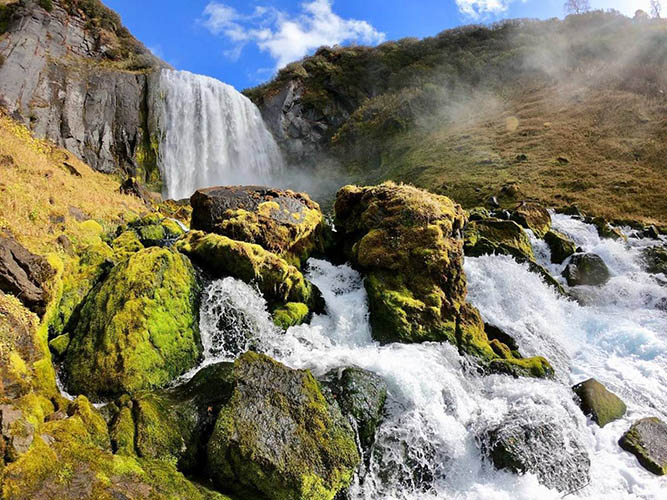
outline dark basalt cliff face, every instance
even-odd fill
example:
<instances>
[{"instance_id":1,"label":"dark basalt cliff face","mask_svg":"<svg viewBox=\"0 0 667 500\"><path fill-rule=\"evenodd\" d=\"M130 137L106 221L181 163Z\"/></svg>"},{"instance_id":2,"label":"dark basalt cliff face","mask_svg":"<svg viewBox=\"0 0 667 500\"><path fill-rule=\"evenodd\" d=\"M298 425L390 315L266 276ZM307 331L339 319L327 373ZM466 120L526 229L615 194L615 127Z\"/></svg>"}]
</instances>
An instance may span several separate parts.
<instances>
[{"instance_id":1,"label":"dark basalt cliff face","mask_svg":"<svg viewBox=\"0 0 667 500\"><path fill-rule=\"evenodd\" d=\"M49 2L22 0L0 5L0 57L0 103L15 119L28 125L37 136L49 139L72 152L95 169L108 173L119 171L141 177L148 182L155 168L148 130L147 95L152 73L167 65L156 58L121 25L118 16L98 2L74 0L56 0Z\"/></svg>"}]
</instances>

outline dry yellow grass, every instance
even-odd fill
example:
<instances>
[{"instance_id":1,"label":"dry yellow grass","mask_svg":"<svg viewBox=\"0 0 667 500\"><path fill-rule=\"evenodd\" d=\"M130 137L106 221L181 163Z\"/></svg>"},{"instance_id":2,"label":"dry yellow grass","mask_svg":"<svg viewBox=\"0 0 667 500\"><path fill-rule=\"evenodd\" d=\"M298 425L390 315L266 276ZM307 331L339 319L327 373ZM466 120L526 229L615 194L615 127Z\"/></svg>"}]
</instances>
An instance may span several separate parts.
<instances>
[{"instance_id":1,"label":"dry yellow grass","mask_svg":"<svg viewBox=\"0 0 667 500\"><path fill-rule=\"evenodd\" d=\"M73 241L84 240L90 231L90 225L82 224L72 215L74 211L81 219L81 214L96 221L106 229L112 229L130 215L145 212L145 207L137 198L119 193L119 182L115 178L96 172L69 153L46 141L34 139L28 130L4 115L0 115L0 231L9 231L23 244L35 253L44 254L57 250L56 239L65 232ZM80 175L73 174L64 162L72 166Z\"/></svg>"}]
</instances>

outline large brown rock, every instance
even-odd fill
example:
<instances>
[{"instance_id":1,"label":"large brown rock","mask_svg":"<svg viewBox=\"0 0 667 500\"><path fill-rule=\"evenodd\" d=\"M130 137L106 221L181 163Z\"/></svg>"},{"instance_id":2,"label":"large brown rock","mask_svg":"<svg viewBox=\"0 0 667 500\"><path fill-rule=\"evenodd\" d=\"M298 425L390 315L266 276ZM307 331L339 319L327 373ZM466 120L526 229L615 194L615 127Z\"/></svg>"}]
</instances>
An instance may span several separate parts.
<instances>
[{"instance_id":1,"label":"large brown rock","mask_svg":"<svg viewBox=\"0 0 667 500\"><path fill-rule=\"evenodd\" d=\"M542 238L551 229L551 217L547 209L538 204L526 203L522 203L514 212L512 215L512 219L522 226L533 231L536 236Z\"/></svg>"},{"instance_id":2,"label":"large brown rock","mask_svg":"<svg viewBox=\"0 0 667 500\"><path fill-rule=\"evenodd\" d=\"M45 286L47 282L53 275L54 271L43 257L33 254L21 245L12 237L0 235L0 290L18 297L25 306L40 316L44 314L49 297Z\"/></svg>"},{"instance_id":3,"label":"large brown rock","mask_svg":"<svg viewBox=\"0 0 667 500\"><path fill-rule=\"evenodd\" d=\"M257 244L297 265L305 261L312 252L322 248L324 219L318 204L311 200L307 194L255 186L232 186L230 187L215 187L199 190L190 198L193 209L191 228L211 233L215 233L240 241Z\"/></svg>"},{"instance_id":4,"label":"large brown rock","mask_svg":"<svg viewBox=\"0 0 667 500\"><path fill-rule=\"evenodd\" d=\"M619 444L623 449L635 455L642 466L651 472L657 475L667 475L667 424L655 417L650 418L644 418L635 422L627 432L620 439Z\"/></svg>"}]
</instances>

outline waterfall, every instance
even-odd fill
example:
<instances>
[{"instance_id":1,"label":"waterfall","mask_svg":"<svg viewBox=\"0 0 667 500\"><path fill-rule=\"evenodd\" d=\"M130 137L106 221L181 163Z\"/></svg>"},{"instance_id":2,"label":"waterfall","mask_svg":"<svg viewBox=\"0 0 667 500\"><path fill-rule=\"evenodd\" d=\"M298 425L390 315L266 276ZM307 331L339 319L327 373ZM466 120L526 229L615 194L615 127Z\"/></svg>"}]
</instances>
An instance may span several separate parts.
<instances>
[{"instance_id":1,"label":"waterfall","mask_svg":"<svg viewBox=\"0 0 667 500\"><path fill-rule=\"evenodd\" d=\"M327 313L315 316L309 324L293 327L283 334L273 326L263 298L256 289L229 277L212 283L205 294L201 310L203 340L208 350L206 363L234 359L238 347L252 339L253 347L294 368L309 368L318 376L335 367L355 365L382 375L389 388L385 419L379 428L369 468L349 489L351 499L526 499L561 499L565 494L542 486L531 473L520 476L495 469L480 449L480 436L487 430L509 421L529 425L548 422L562 429L563 434L582 444L591 459L590 484L566 498L655 499L664 494L664 480L643 470L633 456L621 450L616 442L634 420L650 415L667 419L667 291L665 277L642 272L639 251L654 241L633 239L628 243L600 239L593 227L569 217L554 215L554 228L569 235L578 245L603 257L614 276L602 287L576 287L589 290L587 306L560 296L525 265L505 256L487 256L466 259L470 301L479 308L485 320L515 336L524 355L546 355L558 371L557 380L515 379L506 375L481 376L449 343L398 344L380 345L371 338L367 299L361 275L347 265L337 266L325 261L310 259L307 276L323 292ZM571 385L593 376L625 400L629 410L625 417L600 428L588 421L574 401ZM550 266L548 250L534 240L536 253L557 277L563 266ZM568 460L566 449L547 449L552 456ZM230 331L233 349L219 342Z\"/></svg>"},{"instance_id":2,"label":"waterfall","mask_svg":"<svg viewBox=\"0 0 667 500\"><path fill-rule=\"evenodd\" d=\"M283 167L283 160L278 146L263 122L260 112L252 102L232 87L212 78L183 71L161 70L156 91L152 92L151 110L158 140L158 162L164 184L163 193L167 198L180 199L191 196L196 189L218 185L251 184L271 184Z\"/></svg>"}]
</instances>

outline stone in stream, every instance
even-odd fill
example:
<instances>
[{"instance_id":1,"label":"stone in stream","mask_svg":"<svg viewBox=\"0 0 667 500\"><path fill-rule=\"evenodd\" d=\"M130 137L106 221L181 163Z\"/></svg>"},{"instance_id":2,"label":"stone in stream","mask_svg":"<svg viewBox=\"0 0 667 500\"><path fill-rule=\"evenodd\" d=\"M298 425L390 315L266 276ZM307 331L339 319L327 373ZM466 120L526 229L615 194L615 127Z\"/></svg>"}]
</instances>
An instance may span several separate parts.
<instances>
[{"instance_id":1,"label":"stone in stream","mask_svg":"<svg viewBox=\"0 0 667 500\"><path fill-rule=\"evenodd\" d=\"M256 186L232 186L230 187L213 187L196 191L191 198L192 212L192 229L218 234L235 240L257 244L285 259L292 264L299 266L315 251L323 251L324 241L324 218L319 206L307 194Z\"/></svg>"},{"instance_id":2,"label":"stone in stream","mask_svg":"<svg viewBox=\"0 0 667 500\"><path fill-rule=\"evenodd\" d=\"M619 444L623 449L635 455L642 466L649 471L657 475L667 475L667 425L661 420L655 417L650 417L636 421L626 433L620 438Z\"/></svg>"},{"instance_id":3,"label":"stone in stream","mask_svg":"<svg viewBox=\"0 0 667 500\"><path fill-rule=\"evenodd\" d=\"M575 243L566 236L559 232L552 229L543 236L551 251L551 262L557 264L562 264L567 258L576 253L577 247Z\"/></svg>"},{"instance_id":4,"label":"stone in stream","mask_svg":"<svg viewBox=\"0 0 667 500\"><path fill-rule=\"evenodd\" d=\"M569 286L576 286L583 285L596 286L605 284L610 278L611 274L607 266L601 257L595 254L588 253L574 255L562 274L566 279Z\"/></svg>"},{"instance_id":5,"label":"stone in stream","mask_svg":"<svg viewBox=\"0 0 667 500\"><path fill-rule=\"evenodd\" d=\"M522 261L534 261L534 256L529 238L520 225L513 221L491 218L469 222L465 229L465 255L474 257L485 255L510 255Z\"/></svg>"},{"instance_id":6,"label":"stone in stream","mask_svg":"<svg viewBox=\"0 0 667 500\"><path fill-rule=\"evenodd\" d=\"M535 235L539 238L541 238L551 229L551 217L547 209L546 209L540 205L532 203L523 203L518 206L512 214L512 219L525 228L532 230Z\"/></svg>"},{"instance_id":7,"label":"stone in stream","mask_svg":"<svg viewBox=\"0 0 667 500\"><path fill-rule=\"evenodd\" d=\"M642 252L643 259L645 264L645 269L650 273L656 274L661 273L667 275L667 246L654 246L645 248Z\"/></svg>"},{"instance_id":8,"label":"stone in stream","mask_svg":"<svg viewBox=\"0 0 667 500\"><path fill-rule=\"evenodd\" d=\"M589 379L573 387L573 391L579 397L579 405L585 415L590 416L592 420L602 427L609 423L622 417L626 411L626 405L619 397L609 391L600 383L594 379Z\"/></svg>"}]
</instances>

